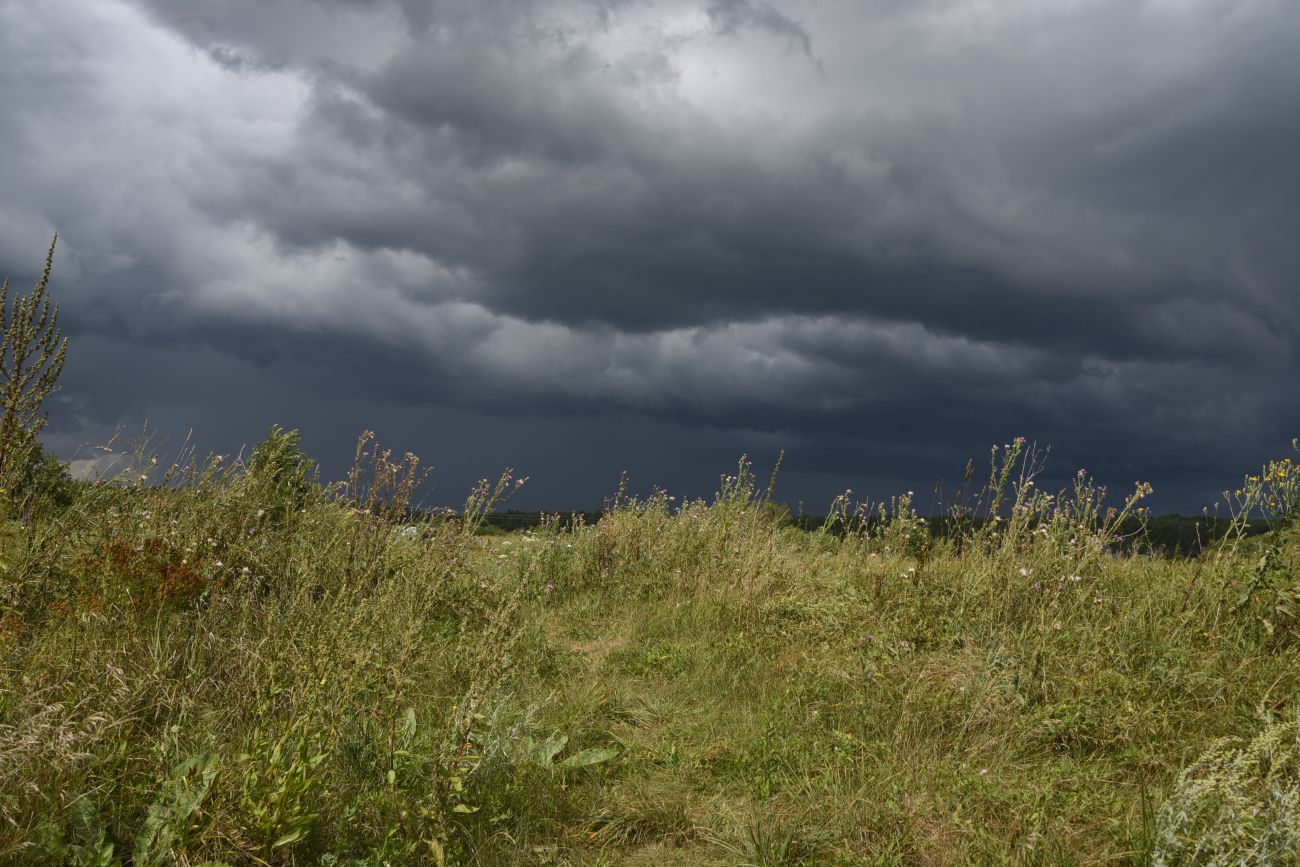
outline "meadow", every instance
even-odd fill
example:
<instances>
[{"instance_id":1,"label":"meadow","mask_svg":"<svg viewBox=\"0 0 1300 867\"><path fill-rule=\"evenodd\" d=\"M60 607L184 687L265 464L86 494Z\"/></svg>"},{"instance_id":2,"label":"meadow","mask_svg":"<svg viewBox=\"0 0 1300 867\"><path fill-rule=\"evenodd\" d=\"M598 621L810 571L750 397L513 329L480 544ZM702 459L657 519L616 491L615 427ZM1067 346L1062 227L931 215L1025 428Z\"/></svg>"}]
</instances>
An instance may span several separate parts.
<instances>
[{"instance_id":1,"label":"meadow","mask_svg":"<svg viewBox=\"0 0 1300 867\"><path fill-rule=\"evenodd\" d=\"M363 434L347 480L323 484L294 433L276 429L243 459L192 456L162 465L142 452L127 475L79 484L48 467L8 483L0 560L0 864L608 865L1295 864L1300 854L1300 628L1296 466L1287 458L1268 464L1228 492L1229 532L1195 558L1157 556L1124 541L1148 487L1112 506L1083 473L1066 492L1038 490L1039 455L1021 440L993 450L988 467L934 533L906 496L863 508L844 495L817 529L797 527L745 459L706 503L615 495L598 521L550 521L522 532L485 534L485 520L522 483L509 473L477 487L460 510L438 514L412 509L424 474L415 456L394 457ZM1244 539L1250 518L1267 520L1270 532Z\"/></svg>"}]
</instances>

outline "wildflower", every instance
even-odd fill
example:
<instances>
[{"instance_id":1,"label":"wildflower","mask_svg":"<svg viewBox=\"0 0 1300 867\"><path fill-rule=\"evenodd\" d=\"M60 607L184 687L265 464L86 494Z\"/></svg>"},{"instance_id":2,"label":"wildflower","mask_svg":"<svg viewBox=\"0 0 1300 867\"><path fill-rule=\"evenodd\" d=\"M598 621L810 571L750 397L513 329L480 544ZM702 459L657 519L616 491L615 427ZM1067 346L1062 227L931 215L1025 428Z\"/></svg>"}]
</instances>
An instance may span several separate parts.
<instances>
[{"instance_id":1,"label":"wildflower","mask_svg":"<svg viewBox=\"0 0 1300 867\"><path fill-rule=\"evenodd\" d=\"M982 768L979 772L979 776L983 777L987 776L988 772L988 768Z\"/></svg>"},{"instance_id":2,"label":"wildflower","mask_svg":"<svg viewBox=\"0 0 1300 867\"><path fill-rule=\"evenodd\" d=\"M549 593L553 591L555 587L554 583L548 582L545 586L545 591Z\"/></svg>"},{"instance_id":3,"label":"wildflower","mask_svg":"<svg viewBox=\"0 0 1300 867\"><path fill-rule=\"evenodd\" d=\"M1031 570L1025 567L1021 567L1019 570L1020 577L1027 577L1031 574Z\"/></svg>"}]
</instances>

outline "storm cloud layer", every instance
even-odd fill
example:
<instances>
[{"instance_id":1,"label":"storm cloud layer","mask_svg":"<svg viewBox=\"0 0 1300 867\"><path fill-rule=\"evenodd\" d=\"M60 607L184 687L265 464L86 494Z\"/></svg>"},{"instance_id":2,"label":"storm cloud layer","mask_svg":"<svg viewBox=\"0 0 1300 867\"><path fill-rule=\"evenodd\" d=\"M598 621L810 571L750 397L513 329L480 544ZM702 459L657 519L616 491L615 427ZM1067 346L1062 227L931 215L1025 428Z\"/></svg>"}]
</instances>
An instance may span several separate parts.
<instances>
[{"instance_id":1,"label":"storm cloud layer","mask_svg":"<svg viewBox=\"0 0 1300 867\"><path fill-rule=\"evenodd\" d=\"M300 426L328 457L364 426L449 468L448 489L509 462L538 481L535 506L590 506L627 466L648 482L706 487L722 456L790 450L788 497L814 501L845 485L918 485L959 474L966 458L1019 433L1054 446L1061 472L1082 464L1118 485L1151 477L1171 508L1195 508L1298 433L1296 332L1300 322L1300 19L1284 0L1078 0L1074 2L943 0L695 0L195 0L0 0L0 271L27 280L53 232L62 234L55 284L74 348L49 432L60 451L145 418L171 436L193 427L217 450L255 439L272 421Z\"/></svg>"}]
</instances>

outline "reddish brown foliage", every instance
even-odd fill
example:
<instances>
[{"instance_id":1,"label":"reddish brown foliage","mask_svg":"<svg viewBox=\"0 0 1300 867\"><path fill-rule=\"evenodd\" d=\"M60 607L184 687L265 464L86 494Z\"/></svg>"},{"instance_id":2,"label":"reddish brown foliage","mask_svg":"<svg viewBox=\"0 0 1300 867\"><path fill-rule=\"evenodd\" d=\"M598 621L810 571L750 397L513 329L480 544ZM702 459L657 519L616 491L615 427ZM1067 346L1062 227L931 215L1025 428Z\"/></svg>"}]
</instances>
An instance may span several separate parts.
<instances>
[{"instance_id":1,"label":"reddish brown foliage","mask_svg":"<svg viewBox=\"0 0 1300 867\"><path fill-rule=\"evenodd\" d=\"M166 540L151 537L138 546L123 540L115 540L104 545L92 556L85 558L81 565L88 577L97 576L119 582L129 590L137 607L152 605L171 607L183 607L196 601L207 587L202 561L192 560ZM87 604L93 608L102 604L98 592L82 594Z\"/></svg>"}]
</instances>

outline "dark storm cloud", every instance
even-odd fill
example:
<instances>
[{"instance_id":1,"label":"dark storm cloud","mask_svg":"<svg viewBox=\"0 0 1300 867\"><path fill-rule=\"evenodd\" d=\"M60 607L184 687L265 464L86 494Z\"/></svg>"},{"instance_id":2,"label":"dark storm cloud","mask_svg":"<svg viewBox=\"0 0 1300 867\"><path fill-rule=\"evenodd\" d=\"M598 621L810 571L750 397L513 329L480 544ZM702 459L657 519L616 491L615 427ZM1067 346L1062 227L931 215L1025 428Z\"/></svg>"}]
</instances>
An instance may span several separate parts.
<instances>
[{"instance_id":1,"label":"dark storm cloud","mask_svg":"<svg viewBox=\"0 0 1300 867\"><path fill-rule=\"evenodd\" d=\"M1022 432L1057 444L1063 460L1142 474L1146 465L1199 496L1218 468L1274 451L1300 428L1293 395L1300 300L1297 245L1300 19L1270 0L1119 3L844 2L496 0L316 0L102 3L0 5L6 159L0 165L0 270L29 274L54 228L65 237L58 270L70 328L96 337L104 371L132 345L181 360L193 380L222 368L266 397L244 403L215 391L213 427L235 434L230 412L261 421L296 407L353 404L404 425L433 406L548 430L616 429L623 419L653 419L678 431L800 448L809 477L879 460L915 482L960 465L971 451ZM148 366L66 396L86 431L146 413L180 422L184 378L152 381Z\"/></svg>"},{"instance_id":2,"label":"dark storm cloud","mask_svg":"<svg viewBox=\"0 0 1300 867\"><path fill-rule=\"evenodd\" d=\"M786 38L791 45L797 45L805 55L812 56L812 40L807 30L796 21L780 12L769 4L750 0L716 0L705 7L705 12L719 34L734 35L747 28L757 28Z\"/></svg>"}]
</instances>

